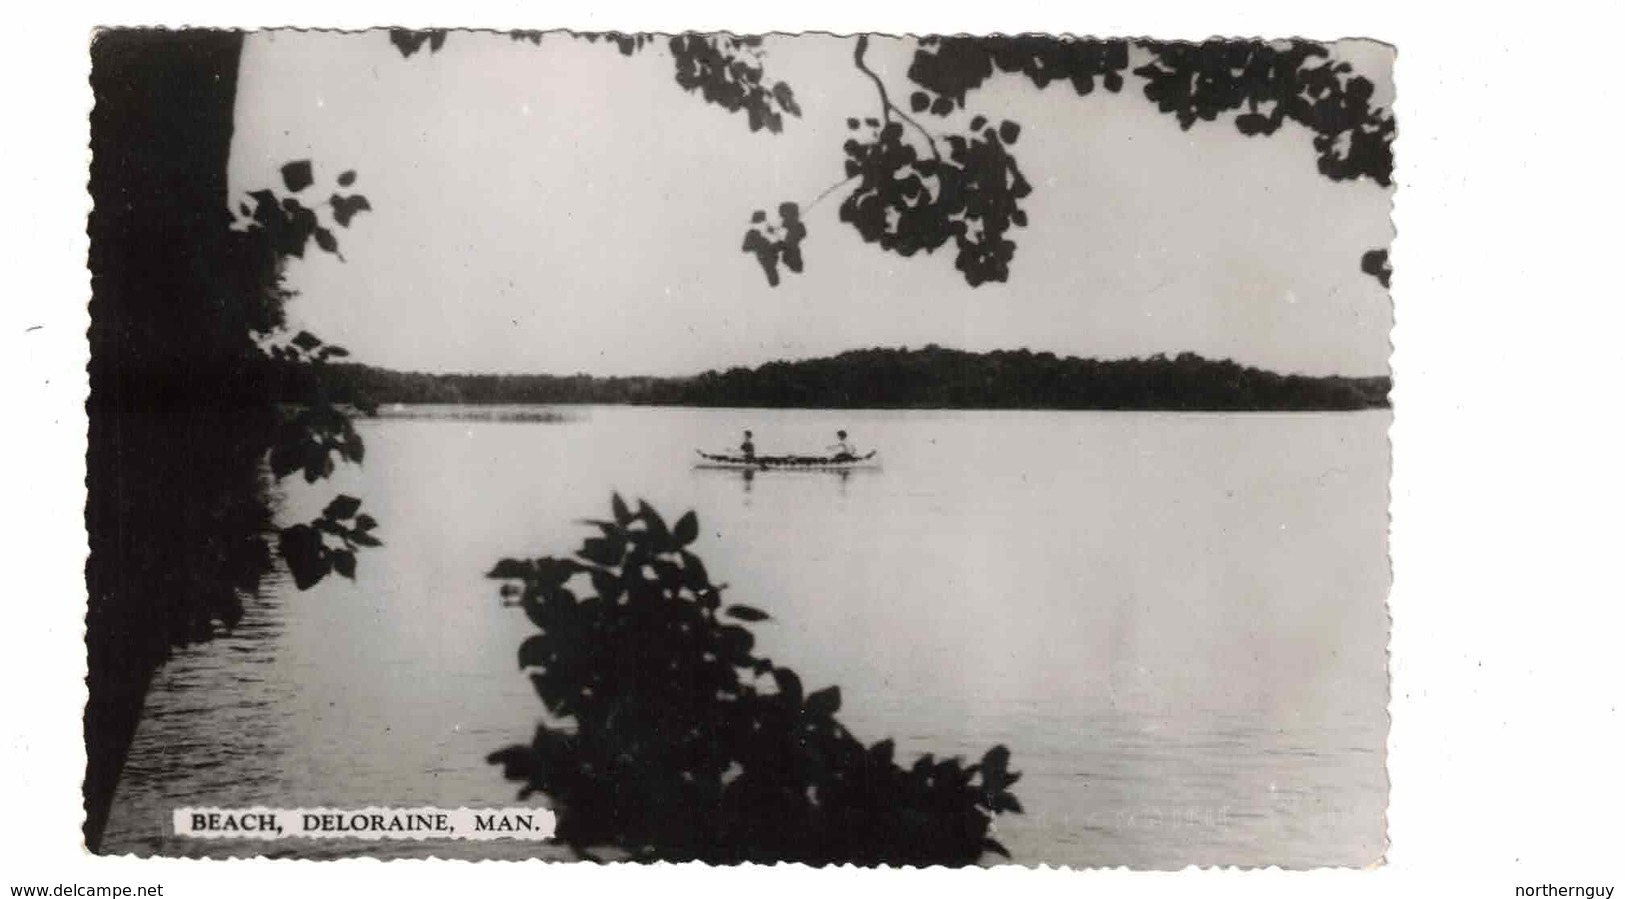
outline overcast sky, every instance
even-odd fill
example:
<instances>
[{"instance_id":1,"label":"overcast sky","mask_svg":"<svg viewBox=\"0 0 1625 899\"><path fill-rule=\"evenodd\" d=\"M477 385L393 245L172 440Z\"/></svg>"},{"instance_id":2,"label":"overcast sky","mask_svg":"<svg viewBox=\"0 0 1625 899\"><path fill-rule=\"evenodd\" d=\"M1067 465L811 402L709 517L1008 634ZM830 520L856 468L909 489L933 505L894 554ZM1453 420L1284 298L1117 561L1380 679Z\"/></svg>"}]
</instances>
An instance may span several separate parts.
<instances>
[{"instance_id":1,"label":"overcast sky","mask_svg":"<svg viewBox=\"0 0 1625 899\"><path fill-rule=\"evenodd\" d=\"M836 218L840 191L807 213L806 270L772 289L740 244L752 211L790 200L806 204L843 177L845 118L878 115L877 93L851 62L853 40L820 36L767 39L768 73L792 84L804 113L778 135L749 132L744 118L680 91L662 43L628 59L607 46L550 35L539 47L498 35L453 32L442 51L403 59L383 34L275 33L251 35L243 56L231 174L235 193L280 184L277 168L290 159L313 158L320 189L351 167L374 209L339 234L345 262L319 253L290 267L291 319L370 363L411 370L618 374L677 374L876 346L937 344L976 350L1020 347L1105 358L1191 351L1284 371L1362 375L1386 373L1392 312L1385 291L1358 267L1363 251L1389 243L1390 193L1367 181L1336 184L1318 174L1308 132L1290 123L1273 137L1247 139L1226 122L1198 124L1188 133L1144 99L1134 75L1121 93L1078 97L1065 82L1041 91L1023 79L999 75L970 97L969 110L1024 125L1013 153L1034 187L1008 283L969 288L953 264L953 247L908 259L880 251ZM1382 45L1345 43L1334 46L1391 101L1391 51ZM868 55L896 98L907 98L910 43L881 40Z\"/></svg>"}]
</instances>

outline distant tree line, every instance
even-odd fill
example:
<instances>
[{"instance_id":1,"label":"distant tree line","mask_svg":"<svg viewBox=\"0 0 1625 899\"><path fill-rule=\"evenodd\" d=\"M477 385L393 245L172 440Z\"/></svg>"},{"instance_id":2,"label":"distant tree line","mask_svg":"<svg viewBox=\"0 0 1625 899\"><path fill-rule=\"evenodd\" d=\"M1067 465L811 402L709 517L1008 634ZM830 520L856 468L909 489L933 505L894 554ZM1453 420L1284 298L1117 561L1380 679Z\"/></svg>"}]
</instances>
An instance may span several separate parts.
<instances>
[{"instance_id":1,"label":"distant tree line","mask_svg":"<svg viewBox=\"0 0 1625 899\"><path fill-rule=\"evenodd\" d=\"M354 190L356 170L298 159L282 167L282 189L255 190L235 204L227 183L243 32L153 29L98 32L92 48L90 272L91 278L86 526L90 552L86 564L85 840L96 852L152 675L173 650L234 626L249 596L281 558L301 588L330 575L355 576L358 548L377 544L376 523L355 497L338 495L311 521L279 525L269 513L280 481L298 474L312 484L365 454L348 414L369 408L367 392L383 402L666 403L713 405L944 406L1099 408L1352 408L1386 396L1386 380L1343 384L1305 378L1304 396L1343 396L1340 402L1281 401L1296 388L1258 386L1276 375L1237 368L1255 402L1148 400L1182 394L1143 389L1148 374L1097 373L1089 393L1071 393L1065 371L1078 360L1033 363L1014 353L917 367L906 352L889 359L839 358L672 380L408 375L333 363L343 350L286 327L284 263L308 250L338 255L338 232L371 205ZM883 250L905 256L952 245L969 284L1005 280L1015 248L1009 229L1025 227L1028 186L1008 150L1020 133L1019 123L976 115L970 133L932 135L890 98L863 59L868 39L857 38L852 62L877 85L878 117L850 118L845 153L849 185L839 218ZM1310 128L1323 175L1390 183L1392 115L1371 105L1372 85L1316 45L1213 41L1200 46L1139 44L1153 60L1132 73L1146 80L1145 96L1185 128L1231 114L1242 135L1269 134L1287 119ZM1065 80L1079 94L1122 87L1123 42L963 37L925 39L909 72L912 113L943 118L998 70L1043 84ZM677 85L771 133L800 113L789 86L765 73L759 37L681 34L666 41ZM785 202L774 221L753 214L743 247L776 279L778 266L801 270L802 206ZM445 43L443 32L391 32L403 55ZM1362 258L1362 269L1388 283L1386 252L1379 247ZM650 43L650 35L605 35L625 55ZM922 134L927 161L899 122ZM540 42L539 32L519 32L514 39Z\"/></svg>"},{"instance_id":2,"label":"distant tree line","mask_svg":"<svg viewBox=\"0 0 1625 899\"><path fill-rule=\"evenodd\" d=\"M334 363L325 366L334 398L363 397L374 403L551 404L618 404L729 407L1059 409L1221 411L1351 410L1388 407L1390 378L1280 374L1224 360L1210 360L1193 353L1137 359L1095 360L1022 350L975 353L929 345L923 349L883 348L857 350L819 359L771 362L754 368L739 367L687 377L612 377L499 374L436 374L399 372L360 364Z\"/></svg>"}]
</instances>

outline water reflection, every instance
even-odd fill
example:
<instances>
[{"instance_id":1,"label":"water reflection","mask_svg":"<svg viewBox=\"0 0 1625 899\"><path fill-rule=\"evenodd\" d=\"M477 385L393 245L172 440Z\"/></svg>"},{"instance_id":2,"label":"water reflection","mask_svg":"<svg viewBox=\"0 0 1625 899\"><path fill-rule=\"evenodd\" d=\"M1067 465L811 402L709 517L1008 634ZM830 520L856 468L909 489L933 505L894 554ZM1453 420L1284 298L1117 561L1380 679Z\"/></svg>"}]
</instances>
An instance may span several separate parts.
<instances>
[{"instance_id":1,"label":"water reflection","mask_svg":"<svg viewBox=\"0 0 1625 899\"><path fill-rule=\"evenodd\" d=\"M872 469L824 469L814 468L805 470L785 469L771 469L761 470L746 468L710 468L696 467L694 470L697 476L723 479L737 478L741 486L741 493L748 496L752 491L758 477L768 478L789 477L835 482L837 495L846 496L849 483L855 475L870 476L880 473Z\"/></svg>"},{"instance_id":2,"label":"water reflection","mask_svg":"<svg viewBox=\"0 0 1625 899\"><path fill-rule=\"evenodd\" d=\"M263 854L267 845L182 842L169 835L169 810L178 805L514 805L514 790L484 758L493 749L530 740L541 709L513 654L532 628L521 612L501 606L484 574L499 557L557 554L580 544L578 519L599 517L610 489L662 508L700 511L698 551L734 596L775 616L757 632L762 653L796 667L809 686L841 685L843 721L861 738L897 737L900 759L925 751L972 756L999 742L1011 746L1026 814L1000 818L997 835L1021 863L1177 867L1189 864L1366 864L1381 855L1386 794L1386 415L1212 416L749 412L794 444L857 421L889 460L884 472L693 471L693 447L740 424L740 410L597 409L573 426L404 419L367 423L368 464L305 496L291 487L287 518L309 518L338 490L367 498L387 544L365 557L356 583L334 578L305 593L270 582L232 636L182 652L154 684L108 830L106 851L202 855ZM276 845L277 854L484 857L537 852L507 844L332 844Z\"/></svg>"}]
</instances>

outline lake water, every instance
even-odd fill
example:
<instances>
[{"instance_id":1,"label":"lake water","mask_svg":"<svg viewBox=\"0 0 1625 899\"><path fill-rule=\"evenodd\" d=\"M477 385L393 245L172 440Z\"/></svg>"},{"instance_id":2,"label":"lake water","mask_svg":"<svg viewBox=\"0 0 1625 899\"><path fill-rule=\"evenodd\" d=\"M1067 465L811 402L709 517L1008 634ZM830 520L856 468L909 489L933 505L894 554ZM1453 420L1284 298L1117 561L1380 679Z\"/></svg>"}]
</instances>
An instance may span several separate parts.
<instances>
[{"instance_id":1,"label":"lake water","mask_svg":"<svg viewBox=\"0 0 1625 899\"><path fill-rule=\"evenodd\" d=\"M1385 850L1388 413L1272 414L739 410L577 408L563 424L416 418L363 421L367 461L312 489L292 478L281 501L283 522L309 519L339 490L363 497L387 545L363 553L355 584L335 577L304 593L273 577L234 634L182 652L157 675L113 808L104 850L115 853L510 857L561 852L520 843L203 842L172 837L169 812L175 806L513 806L517 788L483 760L491 750L528 741L542 709L516 663L517 645L534 630L519 610L503 607L484 573L500 557L568 554L587 533L577 519L607 516L610 491L647 500L671 520L692 507L703 525L696 549L733 599L771 611L776 621L757 626L759 651L800 672L809 689L840 684L843 722L865 742L895 737L902 762L924 752L975 758L997 742L1011 747L1025 814L1000 817L995 832L1021 864L1166 868L1218 864L1304 866L1373 864ZM739 473L693 469L694 448L729 449L751 427L760 453L821 450L839 426L883 461L880 471Z\"/></svg>"}]
</instances>

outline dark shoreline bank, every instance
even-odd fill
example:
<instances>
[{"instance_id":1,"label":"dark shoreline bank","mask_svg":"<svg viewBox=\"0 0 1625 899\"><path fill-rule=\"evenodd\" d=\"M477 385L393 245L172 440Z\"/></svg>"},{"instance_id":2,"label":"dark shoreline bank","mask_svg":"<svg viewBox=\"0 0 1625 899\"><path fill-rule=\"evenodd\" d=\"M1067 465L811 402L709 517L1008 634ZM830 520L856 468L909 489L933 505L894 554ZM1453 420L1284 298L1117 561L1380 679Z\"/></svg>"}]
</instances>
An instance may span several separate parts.
<instances>
[{"instance_id":1,"label":"dark shoreline bank","mask_svg":"<svg viewBox=\"0 0 1625 899\"><path fill-rule=\"evenodd\" d=\"M353 363L330 364L325 377L335 397L362 398L379 405L649 405L711 408L1119 410L1217 412L1258 411L1344 411L1389 407L1390 378L1282 374L1187 353L1171 358L1159 355L1144 359L1095 360L1018 350L973 353L930 346L923 349L877 349L849 351L836 356L709 372L689 377L621 377L409 373Z\"/></svg>"}]
</instances>

